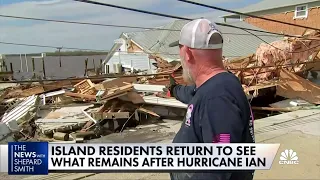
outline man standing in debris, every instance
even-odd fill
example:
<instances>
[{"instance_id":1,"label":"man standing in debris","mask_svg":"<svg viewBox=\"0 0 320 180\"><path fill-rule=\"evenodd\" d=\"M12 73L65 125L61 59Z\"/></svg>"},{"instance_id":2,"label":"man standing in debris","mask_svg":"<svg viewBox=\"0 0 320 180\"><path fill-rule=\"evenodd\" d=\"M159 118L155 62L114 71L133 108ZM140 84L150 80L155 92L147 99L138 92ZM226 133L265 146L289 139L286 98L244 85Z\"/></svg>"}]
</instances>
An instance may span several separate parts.
<instances>
[{"instance_id":1,"label":"man standing in debris","mask_svg":"<svg viewBox=\"0 0 320 180\"><path fill-rule=\"evenodd\" d=\"M222 59L222 53L223 39L221 33L216 29L216 25L205 19L197 19L188 23L182 28L179 41L170 44L170 47L179 46L184 80L189 83L195 85L185 86L177 85L169 88L172 95L181 101L188 104L187 112L183 123L179 131L174 138L173 143L254 143L253 119L249 104L238 78L231 73L225 70ZM220 180L253 180L253 171L237 171L233 172L225 171L214 171L210 172L178 173L170 173L171 180L203 179Z\"/></svg>"}]
</instances>

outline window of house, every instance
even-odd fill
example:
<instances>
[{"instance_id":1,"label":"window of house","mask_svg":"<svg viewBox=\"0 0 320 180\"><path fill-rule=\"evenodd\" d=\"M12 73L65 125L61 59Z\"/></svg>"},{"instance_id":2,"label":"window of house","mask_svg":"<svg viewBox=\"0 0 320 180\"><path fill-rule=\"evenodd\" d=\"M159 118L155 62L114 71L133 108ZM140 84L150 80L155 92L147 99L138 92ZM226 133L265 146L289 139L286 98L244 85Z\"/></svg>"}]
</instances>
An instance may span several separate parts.
<instances>
[{"instance_id":1,"label":"window of house","mask_svg":"<svg viewBox=\"0 0 320 180\"><path fill-rule=\"evenodd\" d=\"M301 6L296 6L295 13L294 19L295 18L306 18L308 15L308 6L306 5L299 5Z\"/></svg>"}]
</instances>

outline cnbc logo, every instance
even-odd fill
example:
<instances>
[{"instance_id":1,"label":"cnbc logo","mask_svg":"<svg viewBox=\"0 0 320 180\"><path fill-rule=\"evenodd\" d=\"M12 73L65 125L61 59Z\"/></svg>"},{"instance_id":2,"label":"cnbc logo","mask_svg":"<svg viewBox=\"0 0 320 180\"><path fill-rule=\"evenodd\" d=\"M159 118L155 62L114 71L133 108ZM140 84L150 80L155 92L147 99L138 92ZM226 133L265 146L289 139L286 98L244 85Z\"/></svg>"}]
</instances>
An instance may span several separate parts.
<instances>
[{"instance_id":1,"label":"cnbc logo","mask_svg":"<svg viewBox=\"0 0 320 180\"><path fill-rule=\"evenodd\" d=\"M295 152L291 149L289 150L287 149L282 152L281 153L279 164L299 164L297 153Z\"/></svg>"}]
</instances>

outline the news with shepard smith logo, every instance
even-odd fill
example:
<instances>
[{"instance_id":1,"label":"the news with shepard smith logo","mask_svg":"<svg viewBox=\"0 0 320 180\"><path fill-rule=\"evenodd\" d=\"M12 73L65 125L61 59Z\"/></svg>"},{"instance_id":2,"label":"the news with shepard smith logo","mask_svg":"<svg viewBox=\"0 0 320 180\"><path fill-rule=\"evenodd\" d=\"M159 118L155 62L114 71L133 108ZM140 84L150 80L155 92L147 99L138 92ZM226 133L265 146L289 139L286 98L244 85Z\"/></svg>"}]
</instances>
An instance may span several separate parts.
<instances>
[{"instance_id":1,"label":"the news with shepard smith logo","mask_svg":"<svg viewBox=\"0 0 320 180\"><path fill-rule=\"evenodd\" d=\"M214 144L199 144L195 143L191 144L168 144L150 143L136 144L132 143L128 144L63 144L40 142L13 142L6 145L1 145L1 172L7 172L13 175L20 175L25 174L34 175L47 174L50 172L75 172L88 171L92 172L96 171L103 172L119 171L154 172L158 171L165 172L179 171L228 170L250 170L255 169L266 170L270 169L275 158L280 145L278 144L236 144L232 143ZM287 157L296 155L289 150L282 154Z\"/></svg>"},{"instance_id":2,"label":"the news with shepard smith logo","mask_svg":"<svg viewBox=\"0 0 320 180\"><path fill-rule=\"evenodd\" d=\"M48 143L46 142L29 143L25 142L9 142L8 147L8 173L11 174L48 174Z\"/></svg>"}]
</instances>

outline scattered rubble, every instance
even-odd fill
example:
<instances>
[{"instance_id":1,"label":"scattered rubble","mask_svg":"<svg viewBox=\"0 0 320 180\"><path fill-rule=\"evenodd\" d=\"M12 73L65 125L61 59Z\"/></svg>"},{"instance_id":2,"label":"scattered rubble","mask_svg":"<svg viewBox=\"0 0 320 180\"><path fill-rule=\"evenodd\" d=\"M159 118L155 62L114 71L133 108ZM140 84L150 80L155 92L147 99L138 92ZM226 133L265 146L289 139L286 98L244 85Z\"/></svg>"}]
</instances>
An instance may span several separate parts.
<instances>
[{"instance_id":1,"label":"scattered rubble","mask_svg":"<svg viewBox=\"0 0 320 180\"><path fill-rule=\"evenodd\" d=\"M184 116L187 105L163 94L165 87L170 83L169 74L180 84L187 84L183 81L181 63L177 62L169 63L155 56L158 70L156 75L140 75L136 77L122 77L110 79L90 80L90 78L78 81L72 80L59 81L47 83L43 82L30 84L22 84L18 86L8 86L0 91L0 102L2 115L0 125L0 139L12 137L17 141L38 141L61 142L72 142L79 143L89 139L96 138L115 132L121 132L127 127L135 126L147 119L157 119L172 116ZM288 99L269 104L269 107L262 107L252 106L253 110L280 112L319 108L320 100L320 86L308 80L304 76L305 72L310 72L313 78L317 78L318 74L310 70L319 66L320 59L319 55L320 45L319 41L289 38L285 40L272 43L272 46L263 44L258 48L256 53L245 57L224 61L226 67L238 77L249 99L264 95L264 91L275 90L274 96L280 96ZM319 33L308 33L307 37L318 37ZM292 51L305 51L300 53L292 53Z\"/></svg>"}]
</instances>

